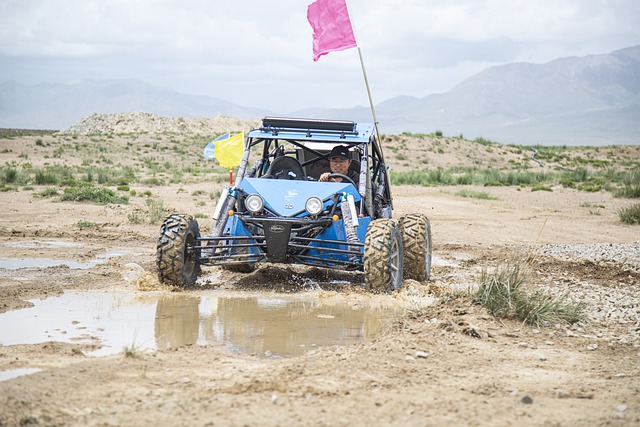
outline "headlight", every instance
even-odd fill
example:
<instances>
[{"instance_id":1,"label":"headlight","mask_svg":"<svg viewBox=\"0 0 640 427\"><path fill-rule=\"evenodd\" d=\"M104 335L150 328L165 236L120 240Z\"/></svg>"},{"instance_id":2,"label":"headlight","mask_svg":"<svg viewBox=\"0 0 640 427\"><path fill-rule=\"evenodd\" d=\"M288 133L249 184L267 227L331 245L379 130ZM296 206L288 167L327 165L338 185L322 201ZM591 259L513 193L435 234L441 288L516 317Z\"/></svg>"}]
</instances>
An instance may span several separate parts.
<instances>
[{"instance_id":1,"label":"headlight","mask_svg":"<svg viewBox=\"0 0 640 427\"><path fill-rule=\"evenodd\" d=\"M321 199L317 197L310 197L305 203L305 208L307 212L311 215L316 215L322 212L324 206L323 203Z\"/></svg>"},{"instance_id":2,"label":"headlight","mask_svg":"<svg viewBox=\"0 0 640 427\"><path fill-rule=\"evenodd\" d=\"M259 212L263 209L264 205L264 201L263 201L262 197L257 194L250 194L245 200L245 205L248 210L254 214Z\"/></svg>"}]
</instances>

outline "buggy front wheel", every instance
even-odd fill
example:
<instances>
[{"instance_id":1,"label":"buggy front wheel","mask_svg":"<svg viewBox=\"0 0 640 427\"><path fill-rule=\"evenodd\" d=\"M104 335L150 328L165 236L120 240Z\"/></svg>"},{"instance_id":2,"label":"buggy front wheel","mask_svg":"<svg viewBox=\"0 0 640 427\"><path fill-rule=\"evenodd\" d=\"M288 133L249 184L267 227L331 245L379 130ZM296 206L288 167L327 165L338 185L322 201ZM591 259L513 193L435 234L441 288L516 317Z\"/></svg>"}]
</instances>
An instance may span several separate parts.
<instances>
[{"instance_id":1,"label":"buggy front wheel","mask_svg":"<svg viewBox=\"0 0 640 427\"><path fill-rule=\"evenodd\" d=\"M160 282L181 287L191 286L195 283L200 272L200 250L196 248L200 234L197 221L190 215L171 213L164 221L161 226L161 233L157 243L156 263Z\"/></svg>"}]
</instances>

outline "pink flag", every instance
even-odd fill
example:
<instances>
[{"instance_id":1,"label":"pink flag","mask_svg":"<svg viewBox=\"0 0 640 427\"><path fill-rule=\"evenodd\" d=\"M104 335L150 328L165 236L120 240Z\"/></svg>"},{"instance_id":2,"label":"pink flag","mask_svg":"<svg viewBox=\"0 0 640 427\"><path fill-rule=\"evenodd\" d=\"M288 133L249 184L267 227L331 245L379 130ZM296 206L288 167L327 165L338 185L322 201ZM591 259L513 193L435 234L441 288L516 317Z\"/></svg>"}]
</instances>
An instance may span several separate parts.
<instances>
[{"instance_id":1,"label":"pink flag","mask_svg":"<svg viewBox=\"0 0 640 427\"><path fill-rule=\"evenodd\" d=\"M317 0L308 6L307 17L313 29L313 51L314 55L313 60L316 61L322 56L334 51L338 51L356 47L357 45L350 20L346 4L346 0Z\"/></svg>"}]
</instances>

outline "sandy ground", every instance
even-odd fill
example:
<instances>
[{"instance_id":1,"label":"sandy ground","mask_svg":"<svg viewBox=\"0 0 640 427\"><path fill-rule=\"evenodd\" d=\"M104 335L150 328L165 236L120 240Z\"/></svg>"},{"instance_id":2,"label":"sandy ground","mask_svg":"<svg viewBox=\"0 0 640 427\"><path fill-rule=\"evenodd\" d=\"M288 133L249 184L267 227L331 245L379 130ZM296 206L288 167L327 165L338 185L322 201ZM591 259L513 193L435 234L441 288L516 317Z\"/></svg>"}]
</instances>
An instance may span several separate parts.
<instances>
[{"instance_id":1,"label":"sandy ground","mask_svg":"<svg viewBox=\"0 0 640 427\"><path fill-rule=\"evenodd\" d=\"M203 281L185 293L234 291L270 294L272 290L320 294L323 298L365 302L376 298L406 309L376 339L356 345L319 347L297 357L275 358L259 354L233 354L221 345L188 345L153 351L143 351L130 358L121 353L103 357L87 357L96 344L47 342L0 347L0 372L33 367L41 371L0 382L0 425L102 426L133 425L245 426L458 425L497 426L506 425L575 426L640 425L640 349L638 341L615 339L627 330L627 324L599 322L577 327L558 325L537 328L493 317L467 299L448 292L477 281L481 270L507 260L529 260L533 270L533 286L551 286L568 277L615 291L640 282L638 274L621 270L619 266L567 261L533 255L536 247L545 243L624 243L640 240L640 228L619 223L616 210L630 201L611 197L609 193L588 193L558 188L551 192L505 187L484 188L498 200L478 200L455 196L456 188L396 187L394 216L417 211L428 215L432 224L435 262L431 283L406 282L403 290L392 295L371 296L358 285L359 275L353 275L354 285L335 284L336 272L311 290L293 286L285 268L257 272L252 282L214 268L205 268L205 273L216 280ZM29 299L42 299L68 291L109 290L115 293L145 293L120 275L132 261L155 274L155 225L130 223L126 215L145 206L143 198L134 198L128 206L100 206L33 197L30 191L0 193L0 259L41 258L85 262L111 251L125 253L87 270L60 266L14 270L0 269L0 313L30 306ZM157 189L167 208L191 213L196 209L192 195L197 189L209 190L206 183L165 187ZM53 248L41 242L63 242L75 244ZM78 221L94 222L91 228L79 229ZM3 329L29 326L1 323ZM171 290L155 290L155 294L172 294ZM597 214L583 206L598 206Z\"/></svg>"}]
</instances>

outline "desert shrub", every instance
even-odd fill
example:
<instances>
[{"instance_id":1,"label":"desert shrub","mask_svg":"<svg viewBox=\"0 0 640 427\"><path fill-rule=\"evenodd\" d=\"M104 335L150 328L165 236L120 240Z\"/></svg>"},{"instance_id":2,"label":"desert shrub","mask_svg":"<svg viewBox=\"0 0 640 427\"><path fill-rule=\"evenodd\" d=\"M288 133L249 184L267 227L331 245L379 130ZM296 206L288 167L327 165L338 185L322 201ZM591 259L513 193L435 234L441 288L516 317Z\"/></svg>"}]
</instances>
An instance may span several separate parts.
<instances>
[{"instance_id":1,"label":"desert shrub","mask_svg":"<svg viewBox=\"0 0 640 427\"><path fill-rule=\"evenodd\" d=\"M221 194L221 190L219 189L213 189L209 194L210 199L213 200L217 200L219 199Z\"/></svg>"},{"instance_id":2,"label":"desert shrub","mask_svg":"<svg viewBox=\"0 0 640 427\"><path fill-rule=\"evenodd\" d=\"M57 185L60 181L59 176L49 171L37 170L35 176L35 183L38 185Z\"/></svg>"},{"instance_id":3,"label":"desert shrub","mask_svg":"<svg viewBox=\"0 0 640 427\"><path fill-rule=\"evenodd\" d=\"M514 318L528 324L537 325L549 323L556 323L561 321L572 323L586 320L585 305L568 300L568 295L554 296L540 291L530 294L525 291L524 287L529 278L528 270L520 263L516 262L498 266L490 273L484 268L481 273L480 284L474 296L474 301L484 307L494 316L508 318Z\"/></svg>"},{"instance_id":4,"label":"desert shrub","mask_svg":"<svg viewBox=\"0 0 640 427\"><path fill-rule=\"evenodd\" d=\"M140 358L142 353L140 349L133 343L129 346L124 346L122 350L123 354L125 358Z\"/></svg>"},{"instance_id":5,"label":"desert shrub","mask_svg":"<svg viewBox=\"0 0 640 427\"><path fill-rule=\"evenodd\" d=\"M455 177L455 183L458 185L470 185L474 183L474 176L473 172L469 172Z\"/></svg>"},{"instance_id":6,"label":"desert shrub","mask_svg":"<svg viewBox=\"0 0 640 427\"><path fill-rule=\"evenodd\" d=\"M18 171L16 168L12 167L8 167L4 169L3 177L3 181L6 183L14 183L17 181L18 175Z\"/></svg>"},{"instance_id":7,"label":"desert shrub","mask_svg":"<svg viewBox=\"0 0 640 427\"><path fill-rule=\"evenodd\" d=\"M76 224L77 227L82 230L82 229L86 229L93 228L95 225L95 223L87 220L79 220Z\"/></svg>"},{"instance_id":8,"label":"desert shrub","mask_svg":"<svg viewBox=\"0 0 640 427\"><path fill-rule=\"evenodd\" d=\"M74 171L70 167L57 165L55 166L45 166L44 168L35 170L35 183L38 185L56 185L60 184L71 185L75 185Z\"/></svg>"},{"instance_id":9,"label":"desert shrub","mask_svg":"<svg viewBox=\"0 0 640 427\"><path fill-rule=\"evenodd\" d=\"M403 172L391 172L391 179L394 185L428 185L426 174L422 171L414 170Z\"/></svg>"},{"instance_id":10,"label":"desert shrub","mask_svg":"<svg viewBox=\"0 0 640 427\"><path fill-rule=\"evenodd\" d=\"M127 218L129 222L137 224L141 224L145 222L144 214L139 211L135 211L133 212L128 213Z\"/></svg>"},{"instance_id":11,"label":"desert shrub","mask_svg":"<svg viewBox=\"0 0 640 427\"><path fill-rule=\"evenodd\" d=\"M589 177L590 179L590 174L588 170L584 168L577 168L577 169L570 171L568 171L564 172L563 176L572 180L575 182L583 182L588 181Z\"/></svg>"},{"instance_id":12,"label":"desert shrub","mask_svg":"<svg viewBox=\"0 0 640 427\"><path fill-rule=\"evenodd\" d=\"M582 184L577 186L576 188L582 191L589 192L597 192L601 190L602 189L602 185L597 183L591 183L589 184Z\"/></svg>"},{"instance_id":13,"label":"desert shrub","mask_svg":"<svg viewBox=\"0 0 640 427\"><path fill-rule=\"evenodd\" d=\"M163 200L159 198L155 197L150 197L145 200L147 207L149 222L151 224L156 224L163 220L165 217Z\"/></svg>"},{"instance_id":14,"label":"desert shrub","mask_svg":"<svg viewBox=\"0 0 640 427\"><path fill-rule=\"evenodd\" d=\"M616 197L635 198L640 198L640 169L628 171L622 178L623 187L615 192Z\"/></svg>"},{"instance_id":15,"label":"desert shrub","mask_svg":"<svg viewBox=\"0 0 640 427\"><path fill-rule=\"evenodd\" d=\"M455 184L456 180L454 176L451 172L440 167L429 170L412 170L404 172L391 172L391 181L396 185L420 185L424 186L435 185L444 185Z\"/></svg>"},{"instance_id":16,"label":"desert shrub","mask_svg":"<svg viewBox=\"0 0 640 427\"><path fill-rule=\"evenodd\" d=\"M479 144L487 146L495 144L493 142L487 139L480 137L478 138L477 138L473 141Z\"/></svg>"},{"instance_id":17,"label":"desert shrub","mask_svg":"<svg viewBox=\"0 0 640 427\"><path fill-rule=\"evenodd\" d=\"M166 183L163 179L155 177L154 178L150 178L143 180L142 179L142 184L148 185L151 186L164 186L167 184Z\"/></svg>"},{"instance_id":18,"label":"desert shrub","mask_svg":"<svg viewBox=\"0 0 640 427\"><path fill-rule=\"evenodd\" d=\"M479 191L463 189L456 192L455 195L462 197L469 198L481 199L486 200L497 200L497 197L493 196L490 194L484 191Z\"/></svg>"},{"instance_id":19,"label":"desert shrub","mask_svg":"<svg viewBox=\"0 0 640 427\"><path fill-rule=\"evenodd\" d=\"M55 188L50 187L43 190L37 193L35 193L36 196L41 197L51 197L58 196L59 194L57 189Z\"/></svg>"},{"instance_id":20,"label":"desert shrub","mask_svg":"<svg viewBox=\"0 0 640 427\"><path fill-rule=\"evenodd\" d=\"M618 211L618 216L621 222L628 224L640 224L640 202L632 205L622 208Z\"/></svg>"},{"instance_id":21,"label":"desert shrub","mask_svg":"<svg viewBox=\"0 0 640 427\"><path fill-rule=\"evenodd\" d=\"M91 166L85 170L86 178L85 176L85 181L90 182L96 182L100 184L123 185L127 185L136 179L134 169L129 167L99 167Z\"/></svg>"},{"instance_id":22,"label":"desert shrub","mask_svg":"<svg viewBox=\"0 0 640 427\"><path fill-rule=\"evenodd\" d=\"M551 192L553 191L551 187L540 184L536 184L531 187L531 192L540 191L546 191Z\"/></svg>"},{"instance_id":23,"label":"desert shrub","mask_svg":"<svg viewBox=\"0 0 640 427\"><path fill-rule=\"evenodd\" d=\"M110 203L123 204L127 204L129 200L127 196L121 195L117 195L114 191L103 187L83 186L81 187L77 187L65 188L64 192L61 197L61 200L66 201L90 201L99 204L106 204Z\"/></svg>"}]
</instances>

